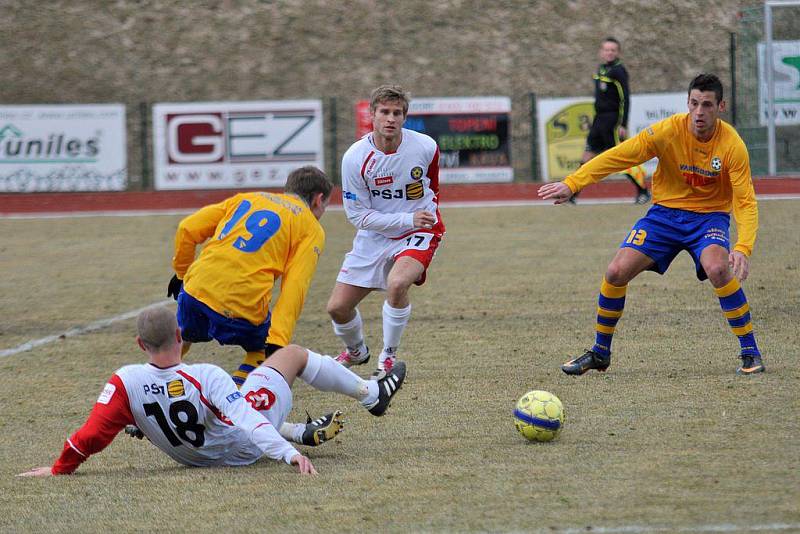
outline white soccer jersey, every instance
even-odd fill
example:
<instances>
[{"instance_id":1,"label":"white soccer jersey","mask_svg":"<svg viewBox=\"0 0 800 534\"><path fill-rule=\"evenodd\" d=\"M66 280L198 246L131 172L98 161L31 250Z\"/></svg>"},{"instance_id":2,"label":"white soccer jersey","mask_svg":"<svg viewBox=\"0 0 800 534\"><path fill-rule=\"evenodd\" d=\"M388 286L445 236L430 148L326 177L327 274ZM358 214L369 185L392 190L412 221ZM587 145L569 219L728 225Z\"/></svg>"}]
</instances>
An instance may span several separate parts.
<instances>
[{"instance_id":1,"label":"white soccer jersey","mask_svg":"<svg viewBox=\"0 0 800 534\"><path fill-rule=\"evenodd\" d=\"M149 364L123 366L116 374L124 385L130 409L137 426L153 444L181 464L197 466L228 465L243 465L252 463L264 455L274 459L282 459L288 463L297 452L278 432L272 424L246 401L229 375L219 367L209 364L180 364L164 370ZM98 401L103 402L103 395L114 395L113 384L109 383Z\"/></svg>"},{"instance_id":2,"label":"white soccer jersey","mask_svg":"<svg viewBox=\"0 0 800 534\"><path fill-rule=\"evenodd\" d=\"M439 196L439 151L435 141L427 135L403 128L401 144L395 153L383 153L373 144L372 133L367 134L349 148L342 159L343 204L348 219L360 232L374 232L395 240L413 232L413 212L425 210L435 214L438 219L431 232L440 235L444 233L444 226L438 211Z\"/></svg>"}]
</instances>

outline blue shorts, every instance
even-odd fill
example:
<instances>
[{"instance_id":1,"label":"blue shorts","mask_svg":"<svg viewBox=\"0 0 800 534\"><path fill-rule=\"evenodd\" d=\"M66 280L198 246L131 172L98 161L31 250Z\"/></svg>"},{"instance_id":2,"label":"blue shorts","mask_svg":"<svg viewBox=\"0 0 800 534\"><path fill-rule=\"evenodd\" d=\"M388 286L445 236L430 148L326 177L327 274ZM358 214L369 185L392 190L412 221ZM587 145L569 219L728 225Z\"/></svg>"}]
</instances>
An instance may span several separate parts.
<instances>
[{"instance_id":1,"label":"blue shorts","mask_svg":"<svg viewBox=\"0 0 800 534\"><path fill-rule=\"evenodd\" d=\"M180 327L183 340L189 342L207 342L213 339L217 340L221 345L239 345L246 351L264 351L271 321L269 313L265 322L255 326L245 319L225 317L182 290L178 296L177 321Z\"/></svg>"},{"instance_id":2,"label":"blue shorts","mask_svg":"<svg viewBox=\"0 0 800 534\"><path fill-rule=\"evenodd\" d=\"M651 258L656 264L649 269L663 275L680 251L687 250L694 260L698 280L705 280L707 276L700 262L700 257L703 250L710 245L719 245L730 251L730 239L729 235L730 215L724 212L698 213L685 210L664 207L659 205L653 205L645 216L637 221L620 248L628 247L639 251Z\"/></svg>"}]
</instances>

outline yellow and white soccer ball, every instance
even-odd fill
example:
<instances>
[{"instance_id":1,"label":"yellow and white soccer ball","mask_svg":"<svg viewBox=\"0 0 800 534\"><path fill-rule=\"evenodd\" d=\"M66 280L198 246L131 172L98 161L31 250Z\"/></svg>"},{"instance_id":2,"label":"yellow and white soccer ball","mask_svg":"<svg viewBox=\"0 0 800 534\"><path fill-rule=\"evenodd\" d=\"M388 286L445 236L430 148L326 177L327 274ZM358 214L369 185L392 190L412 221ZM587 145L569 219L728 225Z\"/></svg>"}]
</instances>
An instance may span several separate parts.
<instances>
[{"instance_id":1,"label":"yellow and white soccer ball","mask_svg":"<svg viewBox=\"0 0 800 534\"><path fill-rule=\"evenodd\" d=\"M562 430L565 416L563 406L560 400L553 394L545 391L533 390L522 396L517 403L514 414L516 428L527 440L543 442L550 441L556 438Z\"/></svg>"}]
</instances>

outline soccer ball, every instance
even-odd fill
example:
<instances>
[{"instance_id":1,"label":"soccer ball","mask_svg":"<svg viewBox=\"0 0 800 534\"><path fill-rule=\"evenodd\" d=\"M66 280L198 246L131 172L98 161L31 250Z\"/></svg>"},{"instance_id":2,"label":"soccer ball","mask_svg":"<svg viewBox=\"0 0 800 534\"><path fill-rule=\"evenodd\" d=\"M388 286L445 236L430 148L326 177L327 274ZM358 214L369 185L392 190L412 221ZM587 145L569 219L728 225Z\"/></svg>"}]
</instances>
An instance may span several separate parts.
<instances>
[{"instance_id":1,"label":"soccer ball","mask_svg":"<svg viewBox=\"0 0 800 534\"><path fill-rule=\"evenodd\" d=\"M527 440L543 442L551 441L559 435L563 426L565 416L561 401L554 395L545 391L533 390L521 397L517 403L514 414L516 428Z\"/></svg>"}]
</instances>

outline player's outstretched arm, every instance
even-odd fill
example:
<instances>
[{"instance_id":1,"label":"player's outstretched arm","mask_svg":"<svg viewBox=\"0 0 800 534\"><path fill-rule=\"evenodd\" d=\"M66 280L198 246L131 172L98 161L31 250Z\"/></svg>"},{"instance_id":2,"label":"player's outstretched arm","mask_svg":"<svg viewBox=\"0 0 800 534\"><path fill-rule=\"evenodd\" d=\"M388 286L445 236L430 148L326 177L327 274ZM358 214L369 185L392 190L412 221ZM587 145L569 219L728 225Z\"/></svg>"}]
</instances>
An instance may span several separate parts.
<instances>
[{"instance_id":1,"label":"player's outstretched arm","mask_svg":"<svg viewBox=\"0 0 800 534\"><path fill-rule=\"evenodd\" d=\"M53 476L52 467L48 466L31 469L31 470L15 475L18 477L38 477Z\"/></svg>"},{"instance_id":2,"label":"player's outstretched arm","mask_svg":"<svg viewBox=\"0 0 800 534\"><path fill-rule=\"evenodd\" d=\"M295 466L300 474L313 475L317 475L318 473L311 462L310 459L300 454L295 454L291 459L290 463Z\"/></svg>"},{"instance_id":3,"label":"player's outstretched arm","mask_svg":"<svg viewBox=\"0 0 800 534\"><path fill-rule=\"evenodd\" d=\"M555 204L561 204L569 200L573 195L573 193L569 186L562 182L551 182L541 186L538 190L538 196L544 200L553 200Z\"/></svg>"}]
</instances>

